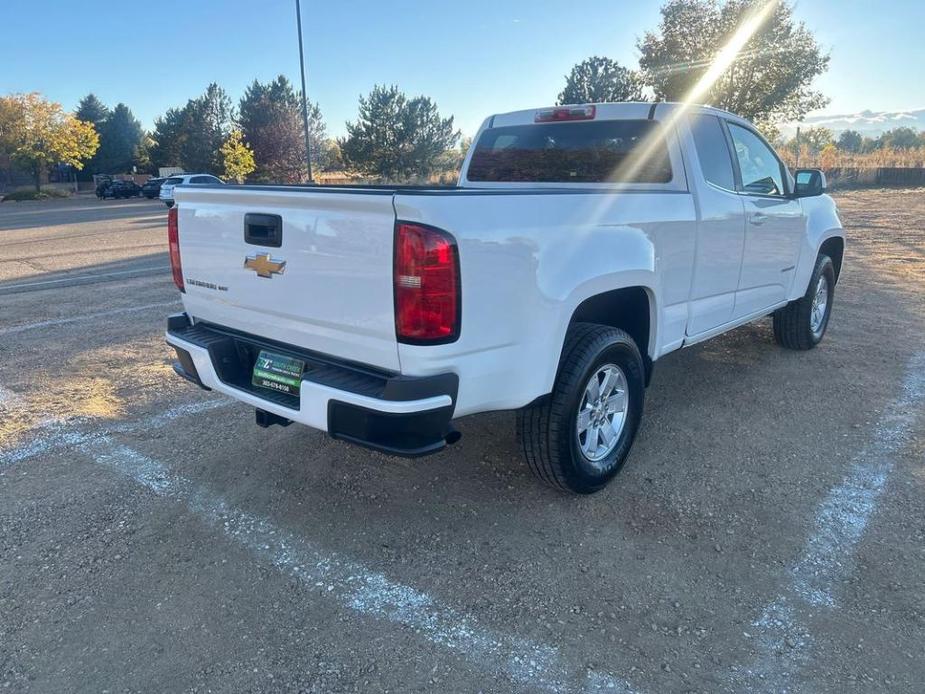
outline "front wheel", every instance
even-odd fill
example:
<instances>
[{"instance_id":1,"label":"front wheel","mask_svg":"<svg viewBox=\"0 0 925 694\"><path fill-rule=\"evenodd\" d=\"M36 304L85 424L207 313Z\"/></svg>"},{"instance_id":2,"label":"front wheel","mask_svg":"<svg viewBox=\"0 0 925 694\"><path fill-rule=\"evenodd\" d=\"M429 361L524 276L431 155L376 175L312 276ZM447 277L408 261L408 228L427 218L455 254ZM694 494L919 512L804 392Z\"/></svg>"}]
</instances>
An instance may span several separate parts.
<instances>
[{"instance_id":1,"label":"front wheel","mask_svg":"<svg viewBox=\"0 0 925 694\"><path fill-rule=\"evenodd\" d=\"M834 300L835 278L834 264L828 255L819 254L806 292L803 297L774 312L773 317L773 331L776 342L785 348L797 350L810 350L822 340L828 325Z\"/></svg>"},{"instance_id":2,"label":"front wheel","mask_svg":"<svg viewBox=\"0 0 925 694\"><path fill-rule=\"evenodd\" d=\"M638 347L630 336L622 330L596 324L576 323L569 329L552 392L548 398L518 412L518 435L526 461L534 474L549 485L571 492L587 494L601 490L623 467L634 441L642 415L645 391L644 366Z\"/></svg>"}]
</instances>

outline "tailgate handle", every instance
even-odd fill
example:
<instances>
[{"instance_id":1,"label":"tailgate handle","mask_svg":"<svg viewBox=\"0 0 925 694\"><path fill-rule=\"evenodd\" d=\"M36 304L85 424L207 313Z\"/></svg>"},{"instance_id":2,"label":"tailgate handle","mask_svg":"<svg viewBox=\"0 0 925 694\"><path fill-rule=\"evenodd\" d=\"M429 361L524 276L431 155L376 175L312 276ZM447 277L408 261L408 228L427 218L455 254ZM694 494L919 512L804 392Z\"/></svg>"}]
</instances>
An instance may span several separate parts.
<instances>
[{"instance_id":1,"label":"tailgate handle","mask_svg":"<svg viewBox=\"0 0 925 694\"><path fill-rule=\"evenodd\" d=\"M282 243L282 220L280 215L253 213L246 213L244 221L244 234L246 243L256 245L268 247L280 247Z\"/></svg>"}]
</instances>

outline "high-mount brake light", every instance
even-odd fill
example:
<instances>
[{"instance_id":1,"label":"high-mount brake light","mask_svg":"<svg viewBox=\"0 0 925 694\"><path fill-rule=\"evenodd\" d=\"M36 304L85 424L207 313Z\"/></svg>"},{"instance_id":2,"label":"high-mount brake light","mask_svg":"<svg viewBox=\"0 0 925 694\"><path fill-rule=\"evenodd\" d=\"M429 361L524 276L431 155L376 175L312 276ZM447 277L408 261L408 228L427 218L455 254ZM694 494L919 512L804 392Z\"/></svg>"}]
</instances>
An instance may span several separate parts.
<instances>
[{"instance_id":1,"label":"high-mount brake light","mask_svg":"<svg viewBox=\"0 0 925 694\"><path fill-rule=\"evenodd\" d=\"M559 107L537 111L535 115L535 122L540 123L570 121L593 120L596 114L596 108L593 104L589 106L575 106Z\"/></svg>"},{"instance_id":2,"label":"high-mount brake light","mask_svg":"<svg viewBox=\"0 0 925 694\"><path fill-rule=\"evenodd\" d=\"M399 221L396 226L394 264L394 292L396 335L400 342L411 344L436 344L454 341L458 337L460 328L460 285L458 252L455 240L447 233L431 227Z\"/></svg>"},{"instance_id":3,"label":"high-mount brake light","mask_svg":"<svg viewBox=\"0 0 925 694\"><path fill-rule=\"evenodd\" d=\"M168 209L168 236L169 256L174 283L181 292L185 292L180 255L178 229L178 207L175 205Z\"/></svg>"}]
</instances>

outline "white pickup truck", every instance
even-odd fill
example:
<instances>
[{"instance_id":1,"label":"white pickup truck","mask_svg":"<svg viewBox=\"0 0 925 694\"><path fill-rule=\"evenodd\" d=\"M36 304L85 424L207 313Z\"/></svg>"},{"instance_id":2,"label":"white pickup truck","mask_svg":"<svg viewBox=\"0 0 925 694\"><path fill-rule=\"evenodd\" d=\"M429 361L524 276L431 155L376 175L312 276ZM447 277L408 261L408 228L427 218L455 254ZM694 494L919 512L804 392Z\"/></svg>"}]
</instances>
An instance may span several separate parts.
<instances>
[{"instance_id":1,"label":"white pickup truck","mask_svg":"<svg viewBox=\"0 0 925 694\"><path fill-rule=\"evenodd\" d=\"M258 425L302 423L336 437L395 454L414 456L433 452L460 438L451 421L476 412L516 409L522 452L534 473L548 484L582 494L599 490L623 467L636 435L654 362L668 353L773 313L774 338L786 348L814 348L826 330L844 252L844 232L820 171L800 169L793 178L774 151L748 122L720 110L667 103L625 103L558 107L491 115L475 137L455 187L179 185L169 217L169 250L174 277L186 312L169 317L167 340L176 350L178 375L256 407Z\"/></svg>"}]
</instances>

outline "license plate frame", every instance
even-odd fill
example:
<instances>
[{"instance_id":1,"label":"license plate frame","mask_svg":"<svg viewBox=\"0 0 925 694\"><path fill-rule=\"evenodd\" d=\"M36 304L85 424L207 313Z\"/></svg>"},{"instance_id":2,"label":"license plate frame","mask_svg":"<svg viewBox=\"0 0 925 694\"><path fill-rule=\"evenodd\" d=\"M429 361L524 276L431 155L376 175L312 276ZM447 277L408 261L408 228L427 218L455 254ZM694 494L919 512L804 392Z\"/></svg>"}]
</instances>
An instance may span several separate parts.
<instances>
[{"instance_id":1,"label":"license plate frame","mask_svg":"<svg viewBox=\"0 0 925 694\"><path fill-rule=\"evenodd\" d=\"M293 357L268 350L261 349L253 365L251 382L253 386L267 390L292 396L299 397L301 384L301 377L305 370L305 362Z\"/></svg>"}]
</instances>

